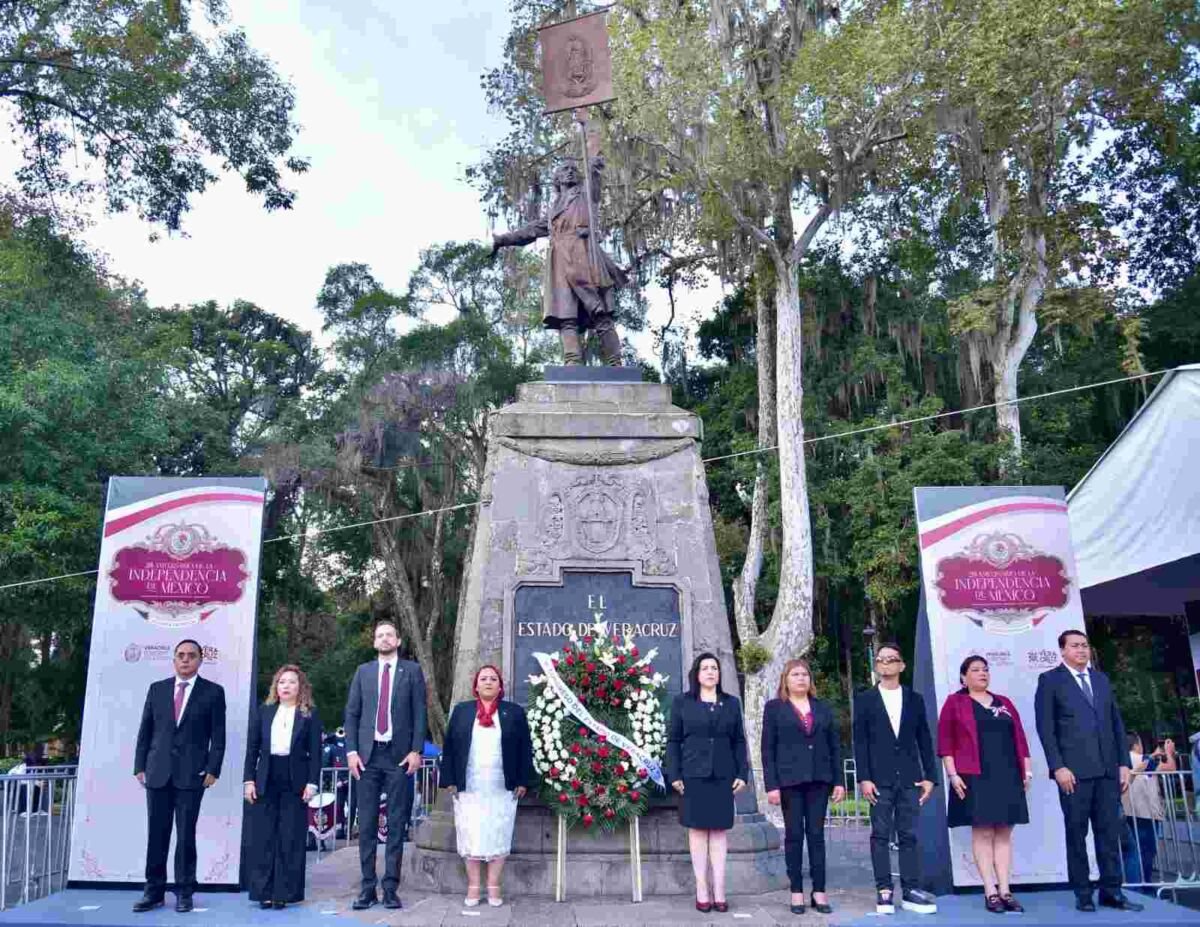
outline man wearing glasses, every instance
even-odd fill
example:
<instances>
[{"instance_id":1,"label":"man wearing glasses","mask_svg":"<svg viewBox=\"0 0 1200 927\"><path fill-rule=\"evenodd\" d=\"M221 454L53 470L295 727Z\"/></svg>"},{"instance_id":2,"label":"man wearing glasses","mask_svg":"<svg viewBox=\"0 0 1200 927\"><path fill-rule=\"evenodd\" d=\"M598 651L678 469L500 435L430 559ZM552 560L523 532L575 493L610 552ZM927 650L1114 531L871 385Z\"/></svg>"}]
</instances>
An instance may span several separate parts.
<instances>
[{"instance_id":1,"label":"man wearing glasses","mask_svg":"<svg viewBox=\"0 0 1200 927\"><path fill-rule=\"evenodd\" d=\"M176 912L190 912L193 908L193 895L197 882L196 824L204 791L217 782L225 753L226 703L223 687L198 676L203 657L200 644L188 638L178 643L174 653L174 676L150 684L135 747L134 776L147 792L148 830L144 896L133 905L134 912L142 913L162 906L166 887L167 859L173 822L177 837L174 865Z\"/></svg>"},{"instance_id":2,"label":"man wearing glasses","mask_svg":"<svg viewBox=\"0 0 1200 927\"><path fill-rule=\"evenodd\" d=\"M938 769L922 697L899 683L905 665L898 646L888 642L879 647L875 663L879 686L858 694L854 702L853 738L857 772L863 796L871 804L871 855L877 891L877 914L895 914L889 847L894 835L898 843L902 909L921 914L937 913L935 897L918 888L918 860L916 844L916 824L920 806L926 803L938 781Z\"/></svg>"}]
</instances>

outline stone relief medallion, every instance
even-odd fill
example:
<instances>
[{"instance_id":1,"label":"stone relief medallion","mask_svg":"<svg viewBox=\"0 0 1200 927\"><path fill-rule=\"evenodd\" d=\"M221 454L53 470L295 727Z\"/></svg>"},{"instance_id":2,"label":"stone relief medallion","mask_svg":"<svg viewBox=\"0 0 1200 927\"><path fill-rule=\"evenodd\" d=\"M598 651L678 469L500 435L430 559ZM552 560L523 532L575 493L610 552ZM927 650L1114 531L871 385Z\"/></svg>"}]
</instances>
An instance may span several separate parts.
<instances>
[{"instance_id":1,"label":"stone relief medallion","mask_svg":"<svg viewBox=\"0 0 1200 927\"><path fill-rule=\"evenodd\" d=\"M576 504L575 523L575 534L577 542L587 551L597 554L608 551L615 546L619 537L621 524L621 503L609 492L599 489L592 489L579 497Z\"/></svg>"},{"instance_id":2,"label":"stone relief medallion","mask_svg":"<svg viewBox=\"0 0 1200 927\"><path fill-rule=\"evenodd\" d=\"M568 483L552 484L543 491L535 518L535 534L518 548L517 571L519 575L546 575L554 572L554 562L578 557L632 560L641 560L647 575L669 575L677 572L676 554L658 546L657 503L652 483L647 480L626 480L603 469L592 469L583 475L576 476Z\"/></svg>"}]
</instances>

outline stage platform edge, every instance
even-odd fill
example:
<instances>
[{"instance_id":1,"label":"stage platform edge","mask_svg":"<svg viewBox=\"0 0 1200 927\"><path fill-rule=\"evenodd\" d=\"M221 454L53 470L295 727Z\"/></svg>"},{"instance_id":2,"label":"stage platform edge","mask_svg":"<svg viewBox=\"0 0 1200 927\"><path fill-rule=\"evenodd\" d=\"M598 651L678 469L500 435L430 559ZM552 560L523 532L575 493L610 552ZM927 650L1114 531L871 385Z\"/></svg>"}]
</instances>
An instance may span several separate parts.
<instances>
[{"instance_id":1,"label":"stage platform edge","mask_svg":"<svg viewBox=\"0 0 1200 927\"><path fill-rule=\"evenodd\" d=\"M1137 914L1097 906L1095 914L1075 911L1073 894L1068 891L1042 891L1022 893L1018 890L1015 894L1026 911L1022 914L993 914L985 909L982 894L943 895L937 898L938 912L934 915L923 915L899 910L892 916L871 914L842 922L847 927L883 927L887 925L945 924L966 925L1008 923L1028 927L1055 927L1081 925L1125 924L1129 927L1164 927L1181 924L1200 924L1200 912L1163 900L1131 892L1127 893L1130 900L1145 906L1144 910Z\"/></svg>"},{"instance_id":2,"label":"stage platform edge","mask_svg":"<svg viewBox=\"0 0 1200 927\"><path fill-rule=\"evenodd\" d=\"M186 923L235 927L241 925L286 924L292 927L327 924L337 920L337 909L333 903L312 901L289 907L281 911L263 910L244 893L197 893L194 897L195 909L188 915L174 912L175 897L168 891L164 907L136 915L130 908L141 895L141 891L90 889L69 889L0 913L0 926L9 927L57 927L61 925L91 925L95 927L156 927Z\"/></svg>"}]
</instances>

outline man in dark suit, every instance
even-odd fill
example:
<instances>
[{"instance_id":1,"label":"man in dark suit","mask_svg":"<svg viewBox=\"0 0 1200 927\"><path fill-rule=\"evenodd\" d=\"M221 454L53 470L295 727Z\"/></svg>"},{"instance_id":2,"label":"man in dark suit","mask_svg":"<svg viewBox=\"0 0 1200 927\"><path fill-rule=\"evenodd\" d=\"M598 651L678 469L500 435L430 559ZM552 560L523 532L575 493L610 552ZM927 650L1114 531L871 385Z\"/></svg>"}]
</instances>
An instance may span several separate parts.
<instances>
[{"instance_id":1,"label":"man in dark suit","mask_svg":"<svg viewBox=\"0 0 1200 927\"><path fill-rule=\"evenodd\" d=\"M1050 773L1058 785L1065 826L1069 883L1076 895L1077 910L1094 912L1085 839L1091 822L1100 874L1100 905L1138 912L1143 907L1127 899L1121 891L1122 873L1119 856L1120 796L1128 787L1130 776L1126 731L1107 676L1090 666L1091 650L1085 633L1069 629L1058 637L1063 663L1039 676L1035 699L1036 724Z\"/></svg>"},{"instance_id":2,"label":"man in dark suit","mask_svg":"<svg viewBox=\"0 0 1200 927\"><path fill-rule=\"evenodd\" d=\"M204 791L218 781L225 750L226 708L224 688L197 675L202 662L202 649L196 641L186 638L175 647L174 658L175 675L152 684L147 694L135 749L134 775L147 792L148 830L144 896L132 907L135 912L144 912L163 905L166 883L166 863L173 821L177 840L174 864L176 912L192 911L192 898L197 882L196 824Z\"/></svg>"},{"instance_id":3,"label":"man in dark suit","mask_svg":"<svg viewBox=\"0 0 1200 927\"><path fill-rule=\"evenodd\" d=\"M414 794L413 777L420 767L426 727L426 686L419 664L398 658L399 636L396 625L385 621L376 625L373 640L378 659L359 666L350 686L345 712L347 760L351 775L358 780L359 847L362 879L360 892L352 907L360 911L376 904L378 828L380 792L387 793L387 834L383 883L383 906L394 909L402 907L398 892L405 829L411 812Z\"/></svg>"},{"instance_id":4,"label":"man in dark suit","mask_svg":"<svg viewBox=\"0 0 1200 927\"><path fill-rule=\"evenodd\" d=\"M863 795L871 805L871 855L877 890L877 914L895 914L889 846L894 834L898 842L901 885L901 907L916 914L936 914L936 898L918 888L919 875L916 842L916 823L920 807L928 799L938 781L938 768L922 697L899 683L905 665L897 644L881 644L875 657L879 686L858 694L854 700L853 735L857 774Z\"/></svg>"}]
</instances>

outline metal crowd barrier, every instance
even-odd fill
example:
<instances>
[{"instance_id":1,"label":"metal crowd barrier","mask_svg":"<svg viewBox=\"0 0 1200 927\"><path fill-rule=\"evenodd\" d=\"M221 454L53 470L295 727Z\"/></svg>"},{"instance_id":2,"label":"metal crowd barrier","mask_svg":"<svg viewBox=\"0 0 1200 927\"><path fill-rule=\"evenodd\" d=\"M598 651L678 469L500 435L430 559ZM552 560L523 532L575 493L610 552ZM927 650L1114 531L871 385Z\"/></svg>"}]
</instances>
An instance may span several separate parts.
<instances>
[{"instance_id":1,"label":"metal crowd barrier","mask_svg":"<svg viewBox=\"0 0 1200 927\"><path fill-rule=\"evenodd\" d=\"M308 831L308 848L316 852L318 862L325 853L348 845L356 840L358 830L357 813L357 781L352 778L347 767L325 767L321 770L318 794L309 802ZM416 776L413 808L409 823L410 828L414 827L430 812L437 798L439 762L436 758L424 758ZM386 831L381 801L380 842L386 840Z\"/></svg>"},{"instance_id":2,"label":"metal crowd barrier","mask_svg":"<svg viewBox=\"0 0 1200 927\"><path fill-rule=\"evenodd\" d=\"M33 767L20 774L0 775L0 910L41 898L65 887L69 862L69 845L76 784L76 767Z\"/></svg>"},{"instance_id":3,"label":"metal crowd barrier","mask_svg":"<svg viewBox=\"0 0 1200 927\"><path fill-rule=\"evenodd\" d=\"M1194 791L1187 788L1193 773L1187 769L1168 772L1136 773L1134 779L1144 778L1153 784L1158 801L1150 797L1147 790L1131 783L1129 798L1122 810L1121 861L1125 887L1153 893L1160 897L1169 892L1176 901L1179 889L1200 889L1200 816Z\"/></svg>"}]
</instances>

